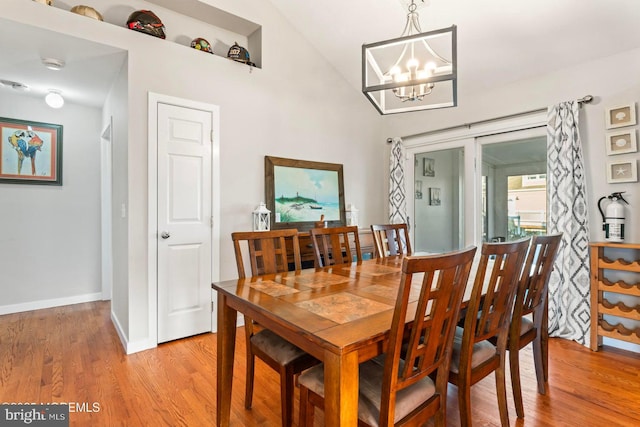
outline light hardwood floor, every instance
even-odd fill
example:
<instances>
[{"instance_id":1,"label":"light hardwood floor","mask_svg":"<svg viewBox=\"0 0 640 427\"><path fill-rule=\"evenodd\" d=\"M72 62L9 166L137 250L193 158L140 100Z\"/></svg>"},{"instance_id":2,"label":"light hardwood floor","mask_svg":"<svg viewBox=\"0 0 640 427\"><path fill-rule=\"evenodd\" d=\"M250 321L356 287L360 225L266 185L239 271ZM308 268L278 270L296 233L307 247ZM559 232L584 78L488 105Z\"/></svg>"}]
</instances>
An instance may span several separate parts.
<instances>
[{"instance_id":1,"label":"light hardwood floor","mask_svg":"<svg viewBox=\"0 0 640 427\"><path fill-rule=\"evenodd\" d=\"M108 302L96 302L0 316L0 402L70 402L75 410L70 416L71 426L215 426L215 378L216 334L206 334L161 345L157 348L126 356L110 319ZM596 353L576 343L558 339L550 339L550 391L545 397L537 394L531 354L526 348L522 359L523 391L526 419L517 419L511 395L508 400L511 426L572 426L587 427L640 426L640 355L608 347ZM245 410L243 403L244 377L244 333L238 331L231 421L234 426L280 426L278 376L257 360L253 410ZM473 426L499 426L493 375L472 387ZM448 401L448 426L459 426L455 388L451 385ZM324 424L322 415L316 417L316 427Z\"/></svg>"}]
</instances>

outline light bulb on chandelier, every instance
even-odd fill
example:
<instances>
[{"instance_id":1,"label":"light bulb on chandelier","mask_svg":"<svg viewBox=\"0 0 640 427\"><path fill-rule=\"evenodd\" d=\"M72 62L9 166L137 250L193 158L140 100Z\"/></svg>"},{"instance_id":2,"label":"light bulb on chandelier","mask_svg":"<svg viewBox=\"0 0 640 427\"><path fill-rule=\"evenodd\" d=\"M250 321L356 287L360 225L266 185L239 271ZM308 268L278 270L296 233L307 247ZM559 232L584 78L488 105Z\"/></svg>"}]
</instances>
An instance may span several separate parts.
<instances>
[{"instance_id":1,"label":"light bulb on chandelier","mask_svg":"<svg viewBox=\"0 0 640 427\"><path fill-rule=\"evenodd\" d=\"M433 75L437 65L432 61L426 63L423 69L418 69L419 65L419 60L412 58L407 61L406 66L408 71L404 73L398 66L394 66L388 73L395 83L405 83L411 80L422 80L427 79ZM435 84L431 82L408 86L403 86L392 89L394 95L403 101L421 101L426 96L432 93Z\"/></svg>"}]
</instances>

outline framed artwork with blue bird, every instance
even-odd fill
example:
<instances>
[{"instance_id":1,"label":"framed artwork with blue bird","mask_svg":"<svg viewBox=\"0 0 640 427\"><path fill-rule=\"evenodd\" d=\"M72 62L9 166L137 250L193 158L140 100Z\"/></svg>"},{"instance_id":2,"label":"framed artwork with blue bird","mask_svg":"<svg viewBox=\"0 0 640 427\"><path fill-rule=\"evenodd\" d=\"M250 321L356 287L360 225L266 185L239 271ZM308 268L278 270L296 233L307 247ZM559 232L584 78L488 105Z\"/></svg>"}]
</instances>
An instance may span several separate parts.
<instances>
[{"instance_id":1,"label":"framed artwork with blue bird","mask_svg":"<svg viewBox=\"0 0 640 427\"><path fill-rule=\"evenodd\" d=\"M0 117L0 184L6 183L15 184L31 184L62 185L62 141L63 129L62 125Z\"/></svg>"}]
</instances>

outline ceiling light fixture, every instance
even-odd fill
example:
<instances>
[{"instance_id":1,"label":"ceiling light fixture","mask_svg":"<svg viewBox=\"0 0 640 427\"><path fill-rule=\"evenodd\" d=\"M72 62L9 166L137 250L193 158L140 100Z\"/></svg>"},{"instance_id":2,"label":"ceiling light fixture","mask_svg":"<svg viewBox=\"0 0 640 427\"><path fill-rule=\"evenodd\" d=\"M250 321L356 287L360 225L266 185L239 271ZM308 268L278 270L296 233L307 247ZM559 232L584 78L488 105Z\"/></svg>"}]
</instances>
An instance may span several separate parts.
<instances>
[{"instance_id":1,"label":"ceiling light fixture","mask_svg":"<svg viewBox=\"0 0 640 427\"><path fill-rule=\"evenodd\" d=\"M63 60L59 60L54 58L43 58L42 60L42 64L46 66L49 69L57 71L65 67L65 63Z\"/></svg>"},{"instance_id":2,"label":"ceiling light fixture","mask_svg":"<svg viewBox=\"0 0 640 427\"><path fill-rule=\"evenodd\" d=\"M399 38L362 45L362 82L363 92L381 114L399 113L457 106L457 55L456 26L423 33L420 28L419 17L415 0L411 0L404 30Z\"/></svg>"},{"instance_id":3,"label":"ceiling light fixture","mask_svg":"<svg viewBox=\"0 0 640 427\"><path fill-rule=\"evenodd\" d=\"M52 108L57 108L55 109L61 108L64 104L64 99L59 91L50 89L48 94L45 97L45 102Z\"/></svg>"}]
</instances>

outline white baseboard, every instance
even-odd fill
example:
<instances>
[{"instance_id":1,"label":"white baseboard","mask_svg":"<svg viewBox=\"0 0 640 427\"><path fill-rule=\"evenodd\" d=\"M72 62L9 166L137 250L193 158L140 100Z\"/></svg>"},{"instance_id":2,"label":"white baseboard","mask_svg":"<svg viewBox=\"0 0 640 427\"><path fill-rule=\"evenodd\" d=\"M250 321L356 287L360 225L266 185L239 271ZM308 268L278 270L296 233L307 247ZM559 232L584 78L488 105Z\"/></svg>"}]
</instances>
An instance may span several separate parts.
<instances>
[{"instance_id":1,"label":"white baseboard","mask_svg":"<svg viewBox=\"0 0 640 427\"><path fill-rule=\"evenodd\" d=\"M118 320L115 316L113 311L110 312L110 317L122 344L125 351L126 353L128 338L127 340L126 335L123 330Z\"/></svg>"},{"instance_id":2,"label":"white baseboard","mask_svg":"<svg viewBox=\"0 0 640 427\"><path fill-rule=\"evenodd\" d=\"M610 338L606 337L603 337L603 344L629 351L640 353L640 345L620 340Z\"/></svg>"},{"instance_id":3,"label":"white baseboard","mask_svg":"<svg viewBox=\"0 0 640 427\"><path fill-rule=\"evenodd\" d=\"M114 326L122 344L126 354L130 354L149 349L157 347L157 343L147 339L134 342L130 342L127 337L120 323L117 318L111 310L111 319Z\"/></svg>"},{"instance_id":4,"label":"white baseboard","mask_svg":"<svg viewBox=\"0 0 640 427\"><path fill-rule=\"evenodd\" d=\"M89 294L79 295L70 297L51 299L47 300L33 301L24 303L0 306L0 315L16 313L35 310L50 308L74 304L97 301L102 300L102 292Z\"/></svg>"},{"instance_id":5,"label":"white baseboard","mask_svg":"<svg viewBox=\"0 0 640 427\"><path fill-rule=\"evenodd\" d=\"M134 342L128 342L126 348L126 354L130 354L150 349L157 347L157 343L147 339L146 340L142 340Z\"/></svg>"}]
</instances>

